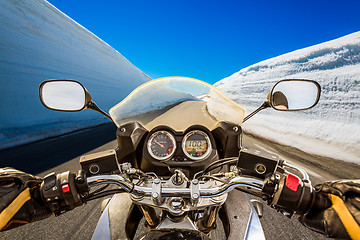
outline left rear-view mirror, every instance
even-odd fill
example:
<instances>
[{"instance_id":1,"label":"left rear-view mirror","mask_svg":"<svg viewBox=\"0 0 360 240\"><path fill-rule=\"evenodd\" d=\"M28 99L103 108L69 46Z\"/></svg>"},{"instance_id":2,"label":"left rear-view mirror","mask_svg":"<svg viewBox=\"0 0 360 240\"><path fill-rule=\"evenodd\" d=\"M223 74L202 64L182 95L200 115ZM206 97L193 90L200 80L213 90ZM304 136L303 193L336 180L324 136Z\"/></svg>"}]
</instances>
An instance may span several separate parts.
<instances>
[{"instance_id":1,"label":"left rear-view mirror","mask_svg":"<svg viewBox=\"0 0 360 240\"><path fill-rule=\"evenodd\" d=\"M313 107L318 103L320 96L320 85L316 81L310 80L282 80L275 84L270 93L268 101L272 107L276 110L285 111L296 111L309 109Z\"/></svg>"},{"instance_id":2,"label":"left rear-view mirror","mask_svg":"<svg viewBox=\"0 0 360 240\"><path fill-rule=\"evenodd\" d=\"M78 82L73 80L68 80L60 79L58 80L48 80L41 83L39 90L40 99L44 106L52 110L73 112L78 111L84 110L90 101L91 103L91 97L87 90Z\"/></svg>"}]
</instances>

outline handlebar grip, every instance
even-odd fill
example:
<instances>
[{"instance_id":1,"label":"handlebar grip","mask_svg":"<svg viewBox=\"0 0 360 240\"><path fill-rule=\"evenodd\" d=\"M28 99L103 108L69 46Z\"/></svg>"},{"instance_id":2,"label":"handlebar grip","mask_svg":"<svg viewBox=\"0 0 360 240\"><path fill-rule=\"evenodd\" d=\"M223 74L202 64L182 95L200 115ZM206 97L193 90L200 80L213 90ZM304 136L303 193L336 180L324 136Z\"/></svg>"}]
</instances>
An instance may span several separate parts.
<instances>
[{"instance_id":1,"label":"handlebar grip","mask_svg":"<svg viewBox=\"0 0 360 240\"><path fill-rule=\"evenodd\" d=\"M311 186L310 182L300 180L297 176L289 173L278 182L275 187L274 183L269 182L264 184L263 193L268 201L269 205L275 208L284 213L284 215L291 217L295 213L299 215L307 214L311 210L315 209L320 210L325 209L331 206L330 200L324 195L317 193L313 187ZM269 187L271 184L272 188Z\"/></svg>"},{"instance_id":2,"label":"handlebar grip","mask_svg":"<svg viewBox=\"0 0 360 240\"><path fill-rule=\"evenodd\" d=\"M315 195L313 203L311 207L308 212L311 210L320 211L328 208L332 206L332 202L329 199L325 194L321 194L316 192L313 189L313 191Z\"/></svg>"}]
</instances>

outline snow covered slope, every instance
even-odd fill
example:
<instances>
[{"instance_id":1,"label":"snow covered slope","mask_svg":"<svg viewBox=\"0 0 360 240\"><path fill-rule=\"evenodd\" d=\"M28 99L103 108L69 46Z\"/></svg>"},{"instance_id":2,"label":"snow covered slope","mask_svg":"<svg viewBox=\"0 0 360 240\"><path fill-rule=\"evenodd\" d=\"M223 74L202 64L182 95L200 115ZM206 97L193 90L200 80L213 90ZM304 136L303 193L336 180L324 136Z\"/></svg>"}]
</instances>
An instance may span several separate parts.
<instances>
[{"instance_id":1,"label":"snow covered slope","mask_svg":"<svg viewBox=\"0 0 360 240\"><path fill-rule=\"evenodd\" d=\"M327 42L285 54L253 65L243 69L229 77L222 80L214 85L236 101L244 105L249 113L258 107L263 102L274 83L282 79L310 79L318 81L322 88L322 94L318 105L311 110L300 112L282 112L271 109L264 110L244 124L245 130L281 143L296 147L308 152L327 156L360 164L360 31L349 35Z\"/></svg>"},{"instance_id":2,"label":"snow covered slope","mask_svg":"<svg viewBox=\"0 0 360 240\"><path fill-rule=\"evenodd\" d=\"M78 80L87 88L92 95L95 102L106 111L121 100L135 88L139 85L151 79L150 78L124 58L121 54L83 27L71 19L46 1L40 0L13 1L7 0L1 0L0 5L0 109L0 149L58 134L73 130L81 127L94 125L106 121L100 114L90 110L86 110L80 113L68 113L51 111L42 106L38 96L38 87L41 82L47 79L54 79L58 78Z\"/></svg>"}]
</instances>

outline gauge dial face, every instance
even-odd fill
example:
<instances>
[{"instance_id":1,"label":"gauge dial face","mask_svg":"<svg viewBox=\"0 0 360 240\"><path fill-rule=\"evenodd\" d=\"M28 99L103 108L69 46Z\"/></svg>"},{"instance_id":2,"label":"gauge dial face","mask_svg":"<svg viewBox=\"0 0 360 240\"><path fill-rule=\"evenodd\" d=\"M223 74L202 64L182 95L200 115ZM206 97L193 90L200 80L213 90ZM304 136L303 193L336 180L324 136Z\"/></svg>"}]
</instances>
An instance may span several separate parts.
<instances>
[{"instance_id":1,"label":"gauge dial face","mask_svg":"<svg viewBox=\"0 0 360 240\"><path fill-rule=\"evenodd\" d=\"M151 135L148 141L147 146L149 154L154 158L158 160L165 160L170 158L174 153L176 148L176 144L174 136L170 133L166 131L157 131Z\"/></svg>"},{"instance_id":2,"label":"gauge dial face","mask_svg":"<svg viewBox=\"0 0 360 240\"><path fill-rule=\"evenodd\" d=\"M184 152L187 157L193 160L201 160L206 158L210 154L211 150L212 149L210 140L208 136L205 132L198 130L193 130L186 134L184 138L182 143L182 147Z\"/></svg>"}]
</instances>

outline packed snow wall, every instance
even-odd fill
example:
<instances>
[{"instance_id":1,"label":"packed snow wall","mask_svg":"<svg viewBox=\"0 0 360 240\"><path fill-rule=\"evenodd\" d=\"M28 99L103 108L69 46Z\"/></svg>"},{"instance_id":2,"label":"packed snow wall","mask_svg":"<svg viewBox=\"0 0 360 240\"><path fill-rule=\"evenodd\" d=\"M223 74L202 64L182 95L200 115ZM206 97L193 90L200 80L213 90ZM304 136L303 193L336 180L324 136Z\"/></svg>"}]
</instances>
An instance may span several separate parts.
<instances>
[{"instance_id":1,"label":"packed snow wall","mask_svg":"<svg viewBox=\"0 0 360 240\"><path fill-rule=\"evenodd\" d=\"M321 86L321 97L317 106L310 110L299 112L284 112L268 109L261 112L242 125L245 130L280 143L296 147L304 151L360 164L360 31L352 34L327 42L282 55L253 65L243 69L229 77L222 80L214 85L233 99L246 107L248 113L260 106L275 83L282 79L309 79L318 81Z\"/></svg>"},{"instance_id":2,"label":"packed snow wall","mask_svg":"<svg viewBox=\"0 0 360 240\"><path fill-rule=\"evenodd\" d=\"M74 79L80 81L88 90L99 107L107 111L131 92L134 88L150 79L147 75L133 65L118 52L96 36L64 14L49 3L42 0L1 0L0 5L0 133L0 149L37 140L108 121L98 113L90 110L86 110L79 113L56 112L46 109L39 100L38 91L39 84L43 81L49 79Z\"/></svg>"}]
</instances>

